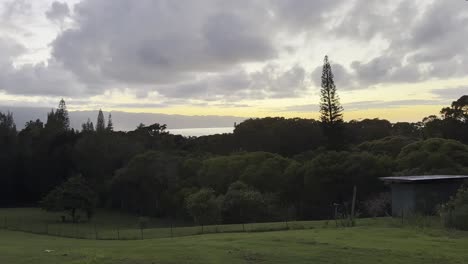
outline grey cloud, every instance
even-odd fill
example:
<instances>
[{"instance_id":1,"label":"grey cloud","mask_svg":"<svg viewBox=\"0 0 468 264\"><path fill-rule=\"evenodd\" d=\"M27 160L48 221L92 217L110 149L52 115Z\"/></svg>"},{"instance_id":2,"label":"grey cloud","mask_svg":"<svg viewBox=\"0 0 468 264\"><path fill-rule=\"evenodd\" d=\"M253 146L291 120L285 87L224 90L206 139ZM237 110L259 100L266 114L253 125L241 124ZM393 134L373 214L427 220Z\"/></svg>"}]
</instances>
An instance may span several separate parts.
<instances>
[{"instance_id":1,"label":"grey cloud","mask_svg":"<svg viewBox=\"0 0 468 264\"><path fill-rule=\"evenodd\" d=\"M413 99L409 100L383 101L362 101L347 103L343 104L344 109L350 111L370 109L390 108L394 108L406 106L421 105L444 105L448 103L448 100L438 99L431 100L417 99ZM305 112L316 112L319 108L319 104L309 104L307 105L300 105L290 106L282 109L282 111Z\"/></svg>"},{"instance_id":2,"label":"grey cloud","mask_svg":"<svg viewBox=\"0 0 468 264\"><path fill-rule=\"evenodd\" d=\"M113 80L129 84L140 83L167 84L192 79L195 73L208 72L217 72L229 69L238 63L258 61L274 58L276 53L272 39L272 28L268 27L267 12L260 13L231 11L223 7L220 1L183 2L162 0L156 1L144 0L131 2L124 0L109 1L105 0L85 0L75 6L77 27L64 32L53 42L53 56L67 68L75 73L84 82L94 82L101 79ZM238 5L247 7L244 2Z\"/></svg>"},{"instance_id":3,"label":"grey cloud","mask_svg":"<svg viewBox=\"0 0 468 264\"><path fill-rule=\"evenodd\" d=\"M344 66L338 63L333 63L332 61L331 65L332 71L334 75L334 80L336 85L338 89L350 90L355 89L362 88L364 87L359 87L356 83L356 78L352 72L347 70ZM322 73L323 65L319 65L313 70L311 74L311 78L314 83L316 87L321 87L321 77Z\"/></svg>"},{"instance_id":4,"label":"grey cloud","mask_svg":"<svg viewBox=\"0 0 468 264\"><path fill-rule=\"evenodd\" d=\"M381 38L389 42L388 48L378 56L365 61L357 61L352 64L356 80L364 88L370 85L381 83L415 82L427 80L431 78L445 78L467 76L468 56L468 49L465 38L468 33L468 11L465 1L434 1L430 2L405 0L395 1L386 0L377 2L357 1L340 24L332 29L338 39L344 37L360 41L370 41L375 38Z\"/></svg>"},{"instance_id":5,"label":"grey cloud","mask_svg":"<svg viewBox=\"0 0 468 264\"><path fill-rule=\"evenodd\" d=\"M439 97L439 98L454 101L464 95L468 95L468 84L467 86L453 87L451 87L443 89L433 89L431 92Z\"/></svg>"},{"instance_id":6,"label":"grey cloud","mask_svg":"<svg viewBox=\"0 0 468 264\"><path fill-rule=\"evenodd\" d=\"M48 66L43 63L34 65L30 64L20 66L22 67L15 68L10 65L6 65L0 73L0 90L4 90L10 94L29 95L40 95L73 96L78 97L92 94L93 90L89 91L87 87L77 82L73 74L65 70L58 64L50 60Z\"/></svg>"},{"instance_id":7,"label":"grey cloud","mask_svg":"<svg viewBox=\"0 0 468 264\"><path fill-rule=\"evenodd\" d=\"M351 111L356 110L372 109L385 108L394 108L406 106L423 105L443 105L446 101L439 100L435 100L413 99L409 99L407 100L385 101L361 101L344 104L344 108Z\"/></svg>"},{"instance_id":8,"label":"grey cloud","mask_svg":"<svg viewBox=\"0 0 468 264\"><path fill-rule=\"evenodd\" d=\"M8 20L16 16L21 16L30 14L32 5L30 4L32 3L27 0L11 0L3 3L2 9L3 9L1 16L3 20Z\"/></svg>"},{"instance_id":9,"label":"grey cloud","mask_svg":"<svg viewBox=\"0 0 468 264\"><path fill-rule=\"evenodd\" d=\"M53 2L50 8L45 14L47 18L53 21L57 21L60 22L68 16L70 15L70 10L67 3L65 3L54 1L56 2Z\"/></svg>"},{"instance_id":10,"label":"grey cloud","mask_svg":"<svg viewBox=\"0 0 468 264\"><path fill-rule=\"evenodd\" d=\"M59 21L68 15L73 22L73 27L60 33L52 43L52 60L44 64L28 65L18 68L11 67L11 61L21 50L0 51L0 89L15 94L89 95L100 94L105 90L123 87L130 89L140 98L147 97L150 92L157 93L168 98L191 98L209 101L227 99L293 97L306 90L306 83L312 75L312 81L319 87L321 65L309 72L298 66L288 69L281 69L271 64L282 50L292 48L278 43L278 36L295 37L304 32L325 36L323 41L346 40L366 44L377 38L388 42L388 47L379 55L346 65L335 62L332 66L339 89L364 89L375 84L425 81L431 78L448 78L468 75L468 47L465 39L468 34L468 9L465 1L413 1L409 0L355 1L304 0L290 1L277 0L239 1L206 0L198 1L142 0L137 1L119 0L83 0L70 11L67 4L54 2L45 16ZM28 1L8 1L1 17L13 17L19 15L22 7L28 9ZM254 74L243 69L243 63L257 63L267 65Z\"/></svg>"},{"instance_id":11,"label":"grey cloud","mask_svg":"<svg viewBox=\"0 0 468 264\"><path fill-rule=\"evenodd\" d=\"M206 100L233 99L255 99L285 97L294 97L306 88L304 82L305 82L306 72L301 66L296 65L289 69L284 70L280 69L278 65L272 64L268 64L259 71L249 73L241 69L206 77L196 81L175 85L171 85L157 89L161 94L168 97L181 98L189 98Z\"/></svg>"}]
</instances>

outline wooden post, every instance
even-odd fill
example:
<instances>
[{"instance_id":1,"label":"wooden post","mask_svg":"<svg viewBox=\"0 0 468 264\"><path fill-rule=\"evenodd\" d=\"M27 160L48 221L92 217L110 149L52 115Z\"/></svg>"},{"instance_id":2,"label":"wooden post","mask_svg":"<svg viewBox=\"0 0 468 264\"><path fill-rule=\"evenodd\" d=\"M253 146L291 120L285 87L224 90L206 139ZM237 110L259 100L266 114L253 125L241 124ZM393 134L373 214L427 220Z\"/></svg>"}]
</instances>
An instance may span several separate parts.
<instances>
[{"instance_id":1,"label":"wooden post","mask_svg":"<svg viewBox=\"0 0 468 264\"><path fill-rule=\"evenodd\" d=\"M336 227L338 227L338 222L337 218L338 214L338 206L335 202L334 205L334 216Z\"/></svg>"},{"instance_id":2,"label":"wooden post","mask_svg":"<svg viewBox=\"0 0 468 264\"><path fill-rule=\"evenodd\" d=\"M355 207L356 201L357 189L356 184L353 189L353 196L351 212L351 225L354 225Z\"/></svg>"},{"instance_id":3,"label":"wooden post","mask_svg":"<svg viewBox=\"0 0 468 264\"><path fill-rule=\"evenodd\" d=\"M242 226L243 228L243 232L245 232L245 224L243 222Z\"/></svg>"},{"instance_id":4,"label":"wooden post","mask_svg":"<svg viewBox=\"0 0 468 264\"><path fill-rule=\"evenodd\" d=\"M95 239L98 240L98 237L97 226L95 223L94 226Z\"/></svg>"}]
</instances>

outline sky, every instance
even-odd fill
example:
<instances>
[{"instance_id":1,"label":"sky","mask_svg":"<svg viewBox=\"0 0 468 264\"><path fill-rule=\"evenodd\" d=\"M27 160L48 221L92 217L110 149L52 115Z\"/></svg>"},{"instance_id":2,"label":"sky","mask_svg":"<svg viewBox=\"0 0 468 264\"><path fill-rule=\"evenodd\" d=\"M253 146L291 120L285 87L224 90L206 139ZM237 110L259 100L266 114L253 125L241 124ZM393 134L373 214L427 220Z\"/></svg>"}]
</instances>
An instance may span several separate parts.
<instances>
[{"instance_id":1,"label":"sky","mask_svg":"<svg viewBox=\"0 0 468 264\"><path fill-rule=\"evenodd\" d=\"M76 0L62 1L40 0L0 0L0 106L19 108L55 107L63 97L71 111L89 111L102 108L107 111L166 114L253 117L273 116L318 118L320 78L324 55L329 55L339 95L345 110L344 119L383 118L393 121L419 121L426 116L436 113L468 91L468 2L464 0L333 0L255 0L208 0L186 1L160 0Z\"/></svg>"}]
</instances>

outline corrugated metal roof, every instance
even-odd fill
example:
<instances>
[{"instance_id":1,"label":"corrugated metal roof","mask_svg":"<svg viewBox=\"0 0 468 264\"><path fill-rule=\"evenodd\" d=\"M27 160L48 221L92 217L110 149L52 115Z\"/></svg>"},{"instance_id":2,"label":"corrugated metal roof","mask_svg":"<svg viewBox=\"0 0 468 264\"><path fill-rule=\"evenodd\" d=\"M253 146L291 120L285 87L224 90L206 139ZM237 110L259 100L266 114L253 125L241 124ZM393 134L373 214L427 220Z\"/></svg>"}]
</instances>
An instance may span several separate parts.
<instances>
[{"instance_id":1,"label":"corrugated metal roof","mask_svg":"<svg viewBox=\"0 0 468 264\"><path fill-rule=\"evenodd\" d=\"M449 180L455 180L468 179L468 175L425 175L423 176L401 176L389 177L385 177L379 178L382 180L386 182L400 183L404 183L421 182L428 181Z\"/></svg>"}]
</instances>

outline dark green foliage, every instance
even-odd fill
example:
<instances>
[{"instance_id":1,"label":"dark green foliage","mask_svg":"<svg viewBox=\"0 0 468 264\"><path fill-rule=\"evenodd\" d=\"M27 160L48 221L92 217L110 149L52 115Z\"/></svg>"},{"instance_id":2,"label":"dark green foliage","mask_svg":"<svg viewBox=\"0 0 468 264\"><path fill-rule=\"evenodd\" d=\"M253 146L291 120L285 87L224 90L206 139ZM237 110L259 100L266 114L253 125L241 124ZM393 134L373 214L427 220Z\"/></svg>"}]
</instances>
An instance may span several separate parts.
<instances>
[{"instance_id":1,"label":"dark green foliage","mask_svg":"<svg viewBox=\"0 0 468 264\"><path fill-rule=\"evenodd\" d=\"M337 203L341 204L350 202L352 197L353 186L357 186L358 190L359 199L364 200L372 194L382 191L384 187L379 177L391 175L392 162L390 158L386 156L378 157L365 152L357 153L329 151L319 155L299 168L297 173L301 174L304 179L304 196L311 210L308 211L311 217L319 218L332 213L332 204Z\"/></svg>"},{"instance_id":2,"label":"dark green foliage","mask_svg":"<svg viewBox=\"0 0 468 264\"><path fill-rule=\"evenodd\" d=\"M223 194L227 190L229 185L233 182L240 180L262 191L273 192L279 191L283 185L283 174L291 161L278 155L264 152L253 152L249 153L241 153L228 156L223 156L206 159L202 165L198 176L200 185L206 187L212 188L218 192Z\"/></svg>"},{"instance_id":3,"label":"dark green foliage","mask_svg":"<svg viewBox=\"0 0 468 264\"><path fill-rule=\"evenodd\" d=\"M107 126L106 129L108 132L112 132L114 130L112 118L112 115L109 113Z\"/></svg>"},{"instance_id":4,"label":"dark green foliage","mask_svg":"<svg viewBox=\"0 0 468 264\"><path fill-rule=\"evenodd\" d=\"M221 208L223 200L223 197L216 197L214 190L210 189L203 188L197 192L190 195L186 198L186 207L189 213L193 218L195 223L202 225L217 224L221 222Z\"/></svg>"},{"instance_id":5,"label":"dark green foliage","mask_svg":"<svg viewBox=\"0 0 468 264\"><path fill-rule=\"evenodd\" d=\"M398 123L396 123L392 125L391 134L394 136L400 136L414 138L420 138L422 133L422 129L420 123L396 122Z\"/></svg>"},{"instance_id":6,"label":"dark green foliage","mask_svg":"<svg viewBox=\"0 0 468 264\"><path fill-rule=\"evenodd\" d=\"M41 202L42 208L47 211L56 212L67 212L70 216L73 222L77 222L80 218L80 212L85 213L88 220L91 218L94 212L96 204L96 193L89 187L84 178L80 176L74 176L70 178L61 185L52 190Z\"/></svg>"},{"instance_id":7,"label":"dark green foliage","mask_svg":"<svg viewBox=\"0 0 468 264\"><path fill-rule=\"evenodd\" d=\"M0 205L4 205L15 201L16 195L14 191L14 178L15 170L14 165L18 150L18 144L16 126L14 122L12 113L8 113L4 114L0 112Z\"/></svg>"},{"instance_id":8,"label":"dark green foliage","mask_svg":"<svg viewBox=\"0 0 468 264\"><path fill-rule=\"evenodd\" d=\"M392 124L388 120L376 119L366 119L359 121L353 120L345 124L347 137L349 142L358 143L364 142L366 141L375 140L387 137L391 135Z\"/></svg>"},{"instance_id":9,"label":"dark green foliage","mask_svg":"<svg viewBox=\"0 0 468 264\"><path fill-rule=\"evenodd\" d=\"M399 154L402 148L416 141L415 139L399 136L393 136L387 137L381 139L370 141L365 142L358 145L357 148L358 151L363 151L368 152L375 155L387 155L395 157Z\"/></svg>"},{"instance_id":10,"label":"dark green foliage","mask_svg":"<svg viewBox=\"0 0 468 264\"><path fill-rule=\"evenodd\" d=\"M64 131L69 130L70 126L70 123L69 116L65 101L62 98L61 100L58 107L55 111L53 110L49 113L48 113L46 126L44 127L50 132L48 133L60 132Z\"/></svg>"},{"instance_id":11,"label":"dark green foliage","mask_svg":"<svg viewBox=\"0 0 468 264\"><path fill-rule=\"evenodd\" d=\"M91 122L89 118L88 118L87 122L82 124L82 131L83 133L87 133L94 132L94 126L93 122Z\"/></svg>"},{"instance_id":12,"label":"dark green foliage","mask_svg":"<svg viewBox=\"0 0 468 264\"><path fill-rule=\"evenodd\" d=\"M223 220L227 223L239 223L256 222L264 219L267 213L266 210L266 204L263 195L256 190L241 182L235 182L230 185L224 199L222 207L223 213Z\"/></svg>"},{"instance_id":13,"label":"dark green foliage","mask_svg":"<svg viewBox=\"0 0 468 264\"><path fill-rule=\"evenodd\" d=\"M468 174L468 146L457 141L453 140L435 138L413 143L403 148L397 159L398 168L400 172L399 174L406 175L442 174Z\"/></svg>"},{"instance_id":14,"label":"dark green foliage","mask_svg":"<svg viewBox=\"0 0 468 264\"><path fill-rule=\"evenodd\" d=\"M98 115L96 125L96 132L101 133L105 131L106 129L105 121L104 116L104 115L101 109L100 109L98 113Z\"/></svg>"},{"instance_id":15,"label":"dark green foliage","mask_svg":"<svg viewBox=\"0 0 468 264\"><path fill-rule=\"evenodd\" d=\"M237 125L234 131L234 136L239 145L237 150L252 151L263 151L277 153L288 156L296 154L312 149L314 149L324 144L325 140L320 122L312 120L297 118L288 119L281 117L273 118L249 119Z\"/></svg>"},{"instance_id":16,"label":"dark green foliage","mask_svg":"<svg viewBox=\"0 0 468 264\"><path fill-rule=\"evenodd\" d=\"M119 207L124 210L142 215L158 216L169 215L173 212L173 202L171 194L175 192L177 186L181 163L181 158L173 154L153 151L149 151L145 153L135 156L126 166L116 172L111 184L112 188L112 195L114 200L119 203Z\"/></svg>"},{"instance_id":17,"label":"dark green foliage","mask_svg":"<svg viewBox=\"0 0 468 264\"><path fill-rule=\"evenodd\" d=\"M182 219L193 219L197 211L210 210L208 219L198 212L196 218L200 224L222 221L234 223L255 221L333 217L333 203L339 204L348 211L354 184L358 189L358 210L363 212L362 202L375 200L376 194L387 190L378 177L398 175L439 174L468 174L468 146L468 123L463 117L466 107L460 99L439 117L429 117L418 123L402 123L392 124L386 120L374 119L346 122L338 121L334 124L307 119L265 118L250 119L235 126L234 133L193 138L169 134L163 124L141 125L132 132L113 132L111 115L102 133L95 133L91 121L85 123L80 134L69 128L68 114L64 101L49 113L46 125L39 120L28 122L23 130L17 133L12 114L0 114L0 202L7 206L32 205L49 193L51 199L62 194L58 191L50 192L73 175L81 174L98 195L99 207L118 209L137 214ZM214 201L221 203L221 218L214 216ZM193 202L189 211L188 200Z\"/></svg>"},{"instance_id":18,"label":"dark green foliage","mask_svg":"<svg viewBox=\"0 0 468 264\"><path fill-rule=\"evenodd\" d=\"M468 187L463 187L458 190L455 196L452 197L450 201L445 204L441 205L440 212L443 222L445 226L451 228L455 228L464 230L468 230Z\"/></svg>"},{"instance_id":19,"label":"dark green foliage","mask_svg":"<svg viewBox=\"0 0 468 264\"><path fill-rule=\"evenodd\" d=\"M326 124L331 125L343 122L343 108L340 103L339 98L336 92L336 87L334 81L334 76L332 72L331 66L328 59L328 56L325 56L324 61L321 80L321 94L320 105L321 121Z\"/></svg>"}]
</instances>

